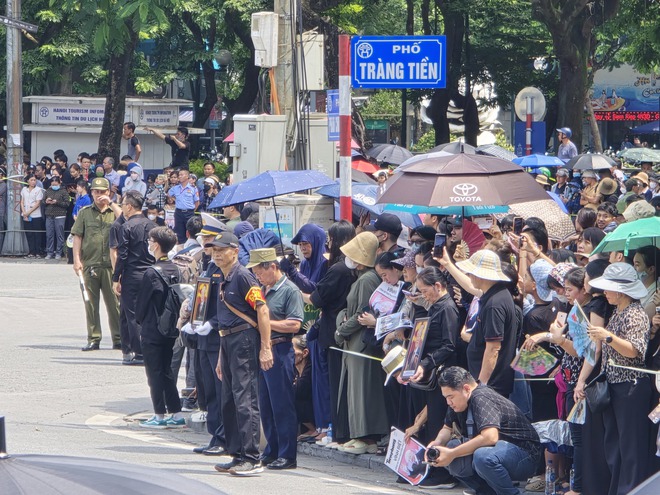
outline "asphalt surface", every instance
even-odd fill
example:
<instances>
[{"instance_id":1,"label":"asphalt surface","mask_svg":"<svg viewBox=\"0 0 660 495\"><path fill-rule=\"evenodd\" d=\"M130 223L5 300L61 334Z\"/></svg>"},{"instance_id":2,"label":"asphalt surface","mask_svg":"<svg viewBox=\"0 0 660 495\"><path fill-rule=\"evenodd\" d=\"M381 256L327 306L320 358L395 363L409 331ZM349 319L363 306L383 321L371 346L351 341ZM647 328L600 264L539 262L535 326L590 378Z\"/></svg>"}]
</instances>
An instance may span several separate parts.
<instances>
[{"instance_id":1,"label":"asphalt surface","mask_svg":"<svg viewBox=\"0 0 660 495\"><path fill-rule=\"evenodd\" d=\"M262 493L288 495L316 493L331 494L384 494L433 493L427 490L394 483L395 476L381 467L368 468L372 463L353 461L351 456L335 459L302 454L298 456L298 469L281 472L267 472L250 478L240 478L215 472L212 466L221 459L191 453L192 447L208 443L208 435L193 428L178 430L146 430L138 426L138 420L147 417L151 408L144 368L121 365L121 351L113 350L104 314L102 321L104 333L100 351L81 352L80 348L86 344L85 315L78 283L71 266L60 262L0 258L0 415L6 416L7 446L9 454L46 454L102 458L167 470L203 482L228 494ZM439 493L460 494L462 489L433 491ZM179 387L184 387L182 370Z\"/></svg>"}]
</instances>

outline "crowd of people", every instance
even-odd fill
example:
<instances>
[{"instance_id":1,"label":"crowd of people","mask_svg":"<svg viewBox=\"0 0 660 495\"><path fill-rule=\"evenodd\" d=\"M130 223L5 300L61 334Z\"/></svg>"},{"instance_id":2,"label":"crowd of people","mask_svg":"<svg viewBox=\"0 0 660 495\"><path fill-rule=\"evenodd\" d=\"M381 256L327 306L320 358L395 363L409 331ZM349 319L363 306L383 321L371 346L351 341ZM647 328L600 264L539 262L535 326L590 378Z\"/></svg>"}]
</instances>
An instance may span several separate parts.
<instances>
[{"instance_id":1,"label":"crowd of people","mask_svg":"<svg viewBox=\"0 0 660 495\"><path fill-rule=\"evenodd\" d=\"M575 237L553 240L541 219L498 215L486 231L472 218L424 215L424 225L405 231L398 216L384 212L372 223L367 217L334 223L326 230L315 224L304 225L291 241L300 258L287 252L274 232L258 228L258 204L236 204L214 211L209 205L221 187L210 162L203 178L192 177L185 167L144 181L140 165L132 160L119 164L82 154L74 165L59 153L54 163L42 162L28 172L20 206L32 256L62 257L67 228L72 234L72 264L86 294L87 352L101 348L100 293L106 306L113 348L122 349L124 365L144 365L155 413L140 426L159 429L184 427L186 411L203 410L210 440L193 451L208 456L224 456L214 469L240 476L296 467L297 442L309 442L356 455L385 453L391 427L396 427L439 452L421 486L449 489L464 481L470 494L519 494L515 481L526 481L526 491L544 491L546 463L552 462L564 494L625 494L657 470L656 443L658 429L647 416L660 398L646 370L660 370L660 292L657 285L658 248L651 246L593 254L595 247L622 224L660 215L660 182L650 163L627 178L621 169L578 172L563 168L536 178L559 197L575 220ZM412 353L411 328L427 318L426 340L416 343L419 361L409 374L384 372L383 364L407 347ZM531 378L511 366L521 354L542 349L558 363ZM559 445L539 435L533 424L558 420L569 430L570 445ZM377 331L380 319L399 312L408 323L384 335ZM182 399L176 385L184 354L187 396ZM570 412L586 401L582 421L565 422ZM575 321L581 311L589 338L579 340ZM164 322L172 301L178 302L175 323ZM591 399L598 382L608 400ZM259 451L261 426L266 439L266 450ZM439 235L445 247L434 249Z\"/></svg>"}]
</instances>

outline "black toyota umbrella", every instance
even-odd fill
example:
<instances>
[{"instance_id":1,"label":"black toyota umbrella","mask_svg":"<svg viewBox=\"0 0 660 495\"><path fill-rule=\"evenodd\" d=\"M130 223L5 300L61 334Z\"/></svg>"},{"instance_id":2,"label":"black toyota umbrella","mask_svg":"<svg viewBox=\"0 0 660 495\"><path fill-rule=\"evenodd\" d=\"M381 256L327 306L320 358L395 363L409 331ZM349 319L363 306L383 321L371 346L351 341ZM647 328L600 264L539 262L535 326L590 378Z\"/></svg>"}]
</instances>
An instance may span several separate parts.
<instances>
[{"instance_id":1,"label":"black toyota umbrella","mask_svg":"<svg viewBox=\"0 0 660 495\"><path fill-rule=\"evenodd\" d=\"M205 484L165 470L102 459L45 455L7 455L5 445L4 418L0 416L0 495L117 495L121 494L142 495L224 495L224 493Z\"/></svg>"},{"instance_id":2,"label":"black toyota umbrella","mask_svg":"<svg viewBox=\"0 0 660 495\"><path fill-rule=\"evenodd\" d=\"M400 146L392 144L378 144L366 151L366 154L379 162L389 163L395 165L401 164L414 155L408 150Z\"/></svg>"}]
</instances>

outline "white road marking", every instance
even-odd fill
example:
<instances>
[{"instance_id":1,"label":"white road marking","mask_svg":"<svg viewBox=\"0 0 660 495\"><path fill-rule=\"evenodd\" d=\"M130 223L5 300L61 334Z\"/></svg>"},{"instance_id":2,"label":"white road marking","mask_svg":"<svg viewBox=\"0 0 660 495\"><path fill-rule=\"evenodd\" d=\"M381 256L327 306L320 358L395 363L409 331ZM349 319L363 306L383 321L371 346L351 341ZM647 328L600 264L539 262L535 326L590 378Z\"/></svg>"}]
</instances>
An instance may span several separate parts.
<instances>
[{"instance_id":1,"label":"white road marking","mask_svg":"<svg viewBox=\"0 0 660 495\"><path fill-rule=\"evenodd\" d=\"M114 416L99 414L90 418L85 421L86 426L96 429L105 433L141 441L143 442L170 448L177 448L189 451L191 447L190 443L176 442L154 435L154 430L147 432L135 431L126 429L119 429L111 424L118 420L123 421L124 416Z\"/></svg>"}]
</instances>

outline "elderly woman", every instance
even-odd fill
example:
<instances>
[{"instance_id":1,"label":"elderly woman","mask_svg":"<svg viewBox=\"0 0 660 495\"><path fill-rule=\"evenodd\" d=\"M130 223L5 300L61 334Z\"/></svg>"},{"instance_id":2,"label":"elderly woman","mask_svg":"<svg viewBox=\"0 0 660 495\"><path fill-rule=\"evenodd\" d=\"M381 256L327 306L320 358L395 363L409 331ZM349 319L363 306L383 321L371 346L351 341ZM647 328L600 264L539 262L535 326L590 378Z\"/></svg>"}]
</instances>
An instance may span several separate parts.
<instances>
[{"instance_id":1,"label":"elderly woman","mask_svg":"<svg viewBox=\"0 0 660 495\"><path fill-rule=\"evenodd\" d=\"M588 330L591 340L602 344L602 371L606 376L610 397L610 403L603 413L605 427L604 450L611 477L609 489L609 495L626 494L645 479L649 465L648 439L650 434L650 424L647 417L651 404L651 384L648 374L614 366L644 368L644 358L649 339L649 319L639 301L648 293L643 283L639 281L635 269L627 263L613 263L604 271L603 276L590 281L591 287L603 290L609 303L615 306L615 310L606 328L591 325Z\"/></svg>"},{"instance_id":2,"label":"elderly woman","mask_svg":"<svg viewBox=\"0 0 660 495\"><path fill-rule=\"evenodd\" d=\"M349 433L351 440L343 445L342 450L353 454L376 453L377 449L375 438L387 434L389 427L385 410L382 367L378 361L355 356L344 353L340 389L340 398L345 394L349 417ZM345 256L345 263L348 268L357 272L358 278L353 284L347 298L347 308L339 313L337 317L336 344L352 352L364 353L367 349L365 334L368 330L358 320L381 281L379 276L374 268L378 246L378 238L372 232L362 232L340 249Z\"/></svg>"}]
</instances>

